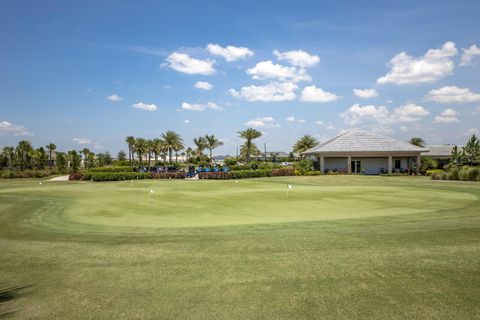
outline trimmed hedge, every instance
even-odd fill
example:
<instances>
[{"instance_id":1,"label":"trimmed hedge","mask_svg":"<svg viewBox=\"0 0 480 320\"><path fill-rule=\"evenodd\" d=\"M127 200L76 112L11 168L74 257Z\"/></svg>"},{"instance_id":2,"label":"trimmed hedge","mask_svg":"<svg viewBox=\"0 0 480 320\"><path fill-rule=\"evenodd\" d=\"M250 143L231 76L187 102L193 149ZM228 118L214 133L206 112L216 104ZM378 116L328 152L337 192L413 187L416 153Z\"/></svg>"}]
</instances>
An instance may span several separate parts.
<instances>
[{"instance_id":1,"label":"trimmed hedge","mask_svg":"<svg viewBox=\"0 0 480 320\"><path fill-rule=\"evenodd\" d=\"M84 177L84 180L97 181L117 181L126 180L143 179L147 179L151 178L150 173L127 172L87 172Z\"/></svg>"},{"instance_id":2,"label":"trimmed hedge","mask_svg":"<svg viewBox=\"0 0 480 320\"><path fill-rule=\"evenodd\" d=\"M306 172L302 175L307 176L317 176L322 174L321 171L309 171L307 172Z\"/></svg>"},{"instance_id":3,"label":"trimmed hedge","mask_svg":"<svg viewBox=\"0 0 480 320\"><path fill-rule=\"evenodd\" d=\"M91 172L131 172L135 171L133 170L134 168L126 166L114 166L110 167L100 167L92 168L87 171Z\"/></svg>"},{"instance_id":4,"label":"trimmed hedge","mask_svg":"<svg viewBox=\"0 0 480 320\"><path fill-rule=\"evenodd\" d=\"M232 178L230 172L200 172L202 173L198 173L198 178L201 179L209 179L224 180Z\"/></svg>"},{"instance_id":5,"label":"trimmed hedge","mask_svg":"<svg viewBox=\"0 0 480 320\"><path fill-rule=\"evenodd\" d=\"M279 168L277 169L272 169L272 176L294 176L295 174L295 172L293 168Z\"/></svg>"},{"instance_id":6,"label":"trimmed hedge","mask_svg":"<svg viewBox=\"0 0 480 320\"><path fill-rule=\"evenodd\" d=\"M186 176L184 172L159 172L157 173L151 173L150 176L151 179L185 179Z\"/></svg>"},{"instance_id":7,"label":"trimmed hedge","mask_svg":"<svg viewBox=\"0 0 480 320\"><path fill-rule=\"evenodd\" d=\"M0 178L3 179L27 178L42 178L50 176L56 174L58 174L58 171L54 170L25 170L21 171L7 170L1 170L0 173Z\"/></svg>"},{"instance_id":8,"label":"trimmed hedge","mask_svg":"<svg viewBox=\"0 0 480 320\"><path fill-rule=\"evenodd\" d=\"M236 179L250 178L267 177L271 177L272 175L272 170L265 169L263 170L246 170L234 171L230 172L231 178Z\"/></svg>"}]
</instances>

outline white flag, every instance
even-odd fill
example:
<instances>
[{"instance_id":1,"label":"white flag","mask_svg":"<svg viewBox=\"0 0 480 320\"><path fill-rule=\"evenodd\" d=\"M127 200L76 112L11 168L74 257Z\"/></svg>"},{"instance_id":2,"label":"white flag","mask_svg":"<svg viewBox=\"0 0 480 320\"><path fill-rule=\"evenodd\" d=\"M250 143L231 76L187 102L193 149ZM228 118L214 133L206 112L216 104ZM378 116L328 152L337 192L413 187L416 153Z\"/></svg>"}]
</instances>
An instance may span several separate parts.
<instances>
[{"instance_id":1,"label":"white flag","mask_svg":"<svg viewBox=\"0 0 480 320\"><path fill-rule=\"evenodd\" d=\"M154 193L153 189L150 189L150 193Z\"/></svg>"},{"instance_id":2,"label":"white flag","mask_svg":"<svg viewBox=\"0 0 480 320\"><path fill-rule=\"evenodd\" d=\"M287 187L288 189L292 189L292 185L288 184Z\"/></svg>"}]
</instances>

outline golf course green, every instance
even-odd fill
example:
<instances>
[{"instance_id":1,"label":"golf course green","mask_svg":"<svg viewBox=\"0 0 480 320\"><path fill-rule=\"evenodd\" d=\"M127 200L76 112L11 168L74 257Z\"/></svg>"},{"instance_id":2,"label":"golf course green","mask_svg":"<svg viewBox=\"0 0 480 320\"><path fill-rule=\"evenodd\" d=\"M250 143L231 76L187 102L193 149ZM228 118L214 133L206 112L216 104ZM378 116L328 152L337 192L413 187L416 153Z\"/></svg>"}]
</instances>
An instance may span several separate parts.
<instances>
[{"instance_id":1,"label":"golf course green","mask_svg":"<svg viewBox=\"0 0 480 320\"><path fill-rule=\"evenodd\" d=\"M423 177L319 176L315 177L283 177L239 180L143 180L112 182L66 182L38 180L0 180L0 288L29 286L15 299L0 306L0 314L11 311L11 318L54 319L480 319L480 184L467 182L433 181Z\"/></svg>"}]
</instances>

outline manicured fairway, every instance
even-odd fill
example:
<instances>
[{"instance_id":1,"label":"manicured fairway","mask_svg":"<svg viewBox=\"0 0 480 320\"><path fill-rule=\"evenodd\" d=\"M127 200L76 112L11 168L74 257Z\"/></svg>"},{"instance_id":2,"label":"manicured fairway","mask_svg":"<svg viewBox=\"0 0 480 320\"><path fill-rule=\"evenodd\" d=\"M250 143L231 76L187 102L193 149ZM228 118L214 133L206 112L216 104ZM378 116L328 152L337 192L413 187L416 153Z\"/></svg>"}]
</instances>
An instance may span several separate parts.
<instances>
[{"instance_id":1,"label":"manicured fairway","mask_svg":"<svg viewBox=\"0 0 480 320\"><path fill-rule=\"evenodd\" d=\"M111 183L74 182L49 182L37 180L0 181L0 283L3 287L32 285L27 294L4 306L16 310L12 318L69 319L176 319L480 319L480 184L434 181L412 177L323 176L272 178L232 181L186 181L164 180L127 181ZM293 185L287 199L287 184Z\"/></svg>"}]
</instances>

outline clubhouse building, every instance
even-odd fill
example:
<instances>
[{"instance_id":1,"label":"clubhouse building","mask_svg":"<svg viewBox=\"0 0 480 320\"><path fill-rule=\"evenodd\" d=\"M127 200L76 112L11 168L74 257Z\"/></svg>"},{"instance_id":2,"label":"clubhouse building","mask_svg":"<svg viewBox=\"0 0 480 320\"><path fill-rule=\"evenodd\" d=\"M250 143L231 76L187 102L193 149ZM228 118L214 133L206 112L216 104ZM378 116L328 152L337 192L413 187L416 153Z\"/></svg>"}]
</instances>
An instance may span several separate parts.
<instances>
[{"instance_id":1,"label":"clubhouse building","mask_svg":"<svg viewBox=\"0 0 480 320\"><path fill-rule=\"evenodd\" d=\"M372 132L360 129L352 129L328 141L322 143L302 153L307 159L313 160L322 173L331 172L345 172L374 175L384 173L401 173L414 171L418 173L421 153L428 152L428 149L422 148L400 140Z\"/></svg>"}]
</instances>

